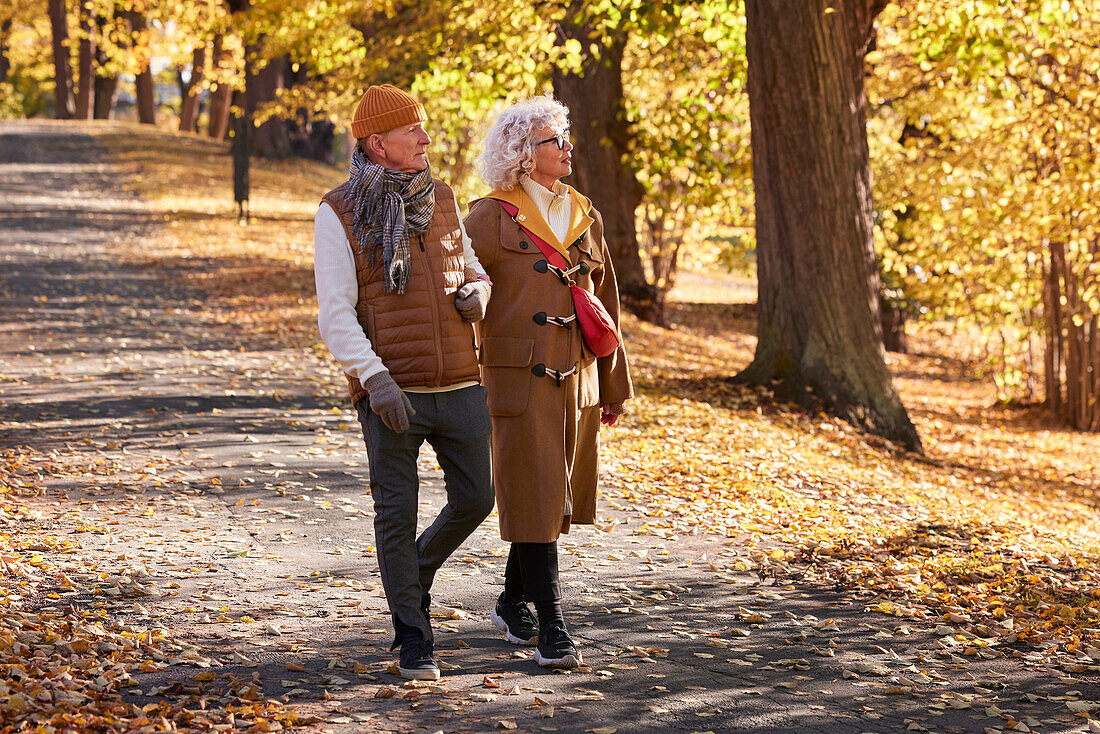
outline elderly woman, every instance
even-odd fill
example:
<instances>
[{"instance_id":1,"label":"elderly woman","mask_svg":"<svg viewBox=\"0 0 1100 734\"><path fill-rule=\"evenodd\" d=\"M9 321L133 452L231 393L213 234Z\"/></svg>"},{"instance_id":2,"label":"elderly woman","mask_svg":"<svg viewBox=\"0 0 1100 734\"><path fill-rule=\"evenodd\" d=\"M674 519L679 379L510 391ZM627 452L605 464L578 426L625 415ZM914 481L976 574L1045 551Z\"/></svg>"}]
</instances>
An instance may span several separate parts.
<instances>
[{"instance_id":1,"label":"elderly woman","mask_svg":"<svg viewBox=\"0 0 1100 734\"><path fill-rule=\"evenodd\" d=\"M477 256L493 283L494 293L480 327L480 359L492 422L493 469L502 539L511 542L503 590L490 618L512 644L537 645L534 658L543 667L574 668L582 659L563 619L556 539L574 523L591 523L595 520L599 424L613 425L633 391L618 325L618 291L600 216L587 198L559 180L572 172L567 107L548 97L537 97L505 109L493 123L478 163L483 181L494 190L472 204L465 225ZM587 344L578 325L572 283L588 291L606 310L610 347ZM537 625L527 602L535 604Z\"/></svg>"}]
</instances>

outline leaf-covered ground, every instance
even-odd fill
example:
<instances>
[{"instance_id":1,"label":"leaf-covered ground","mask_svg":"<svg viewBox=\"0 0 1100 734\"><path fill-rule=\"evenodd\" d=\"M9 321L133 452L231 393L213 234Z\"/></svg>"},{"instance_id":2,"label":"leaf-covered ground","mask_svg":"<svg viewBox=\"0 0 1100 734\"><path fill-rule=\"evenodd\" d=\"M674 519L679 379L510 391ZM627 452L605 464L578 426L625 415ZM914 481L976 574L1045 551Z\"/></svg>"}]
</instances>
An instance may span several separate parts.
<instances>
[{"instance_id":1,"label":"leaf-covered ground","mask_svg":"<svg viewBox=\"0 0 1100 734\"><path fill-rule=\"evenodd\" d=\"M1026 640L1044 650L1059 650L1071 668L1100 661L1100 591L1098 569L1100 490L1100 437L1069 431L1051 422L1042 412L994 406L988 383L968 377L966 365L923 350L920 337L914 356L889 355L900 390L926 446L925 458L903 454L824 415L810 416L773 401L766 391L746 389L722 379L751 358L751 306L695 303L677 306L683 327L671 335L642 323L629 329L644 394L615 444L615 483L623 497L644 505L654 515L653 532L682 532L702 522L735 537L747 534L764 545L781 540L787 548L768 555L772 571L870 589L882 595L881 609L897 616L939 620L956 633L975 634L981 647Z\"/></svg>"},{"instance_id":2,"label":"leaf-covered ground","mask_svg":"<svg viewBox=\"0 0 1100 734\"><path fill-rule=\"evenodd\" d=\"M1040 411L996 407L988 389L929 327L915 334L916 355L890 357L899 388L925 442L927 457L908 456L825 415L810 415L725 379L750 360L754 342L751 286L719 275L685 275L672 308L673 331L625 320L639 394L622 424L605 434L605 510L598 525L568 538L566 578L580 600L574 622L594 665L571 679L530 677L530 661L505 646L486 658L473 616L451 599L435 611L452 671L437 688L405 687L389 673L384 606L375 581L347 570L374 563L369 532L357 532L370 515L370 498L347 483L364 461L354 419L341 402L342 381L315 333L311 269L312 215L319 197L344 173L316 164L258 162L253 172L255 221L242 228L233 213L225 146L198 138L110 125L84 129L115 153L116 167L99 166L75 147L49 151L56 163L9 157L0 173L17 204L0 209L5 224L70 249L81 265L51 254L36 274L51 290L23 291L18 281L4 281L5 328L30 344L5 349L0 552L4 599L0 640L0 723L9 728L79 731L277 729L296 722L354 732L366 722L393 730L550 729L584 731L749 728L792 731L850 717L852 729L1080 731L1100 698L1096 515L1098 438L1051 425ZM504 549L487 522L447 584L495 579ZM33 188L34 175L70 177L74 160L91 169L71 213ZM36 247L18 242L4 256L13 268L34 261ZM82 227L93 227L101 243L84 249ZM132 193L96 197L121 183Z\"/></svg>"}]
</instances>

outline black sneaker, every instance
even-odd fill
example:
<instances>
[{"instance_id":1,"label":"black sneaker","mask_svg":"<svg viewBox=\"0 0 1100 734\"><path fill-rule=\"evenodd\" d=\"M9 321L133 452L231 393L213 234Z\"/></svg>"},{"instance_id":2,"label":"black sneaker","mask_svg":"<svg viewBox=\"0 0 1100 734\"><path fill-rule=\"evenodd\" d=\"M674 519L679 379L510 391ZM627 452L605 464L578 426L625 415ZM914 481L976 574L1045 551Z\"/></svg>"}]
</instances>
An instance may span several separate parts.
<instances>
[{"instance_id":1,"label":"black sneaker","mask_svg":"<svg viewBox=\"0 0 1100 734\"><path fill-rule=\"evenodd\" d=\"M398 622L398 641L400 648L398 668L399 674L405 679L430 680L438 680L440 676L439 666L433 656L433 646L431 642L425 640L421 632L417 629Z\"/></svg>"},{"instance_id":2,"label":"black sneaker","mask_svg":"<svg viewBox=\"0 0 1100 734\"><path fill-rule=\"evenodd\" d=\"M581 663L581 656L567 630L564 621L557 620L550 623L540 631L538 642L534 657L537 663L543 668L568 669L577 668Z\"/></svg>"},{"instance_id":3,"label":"black sneaker","mask_svg":"<svg viewBox=\"0 0 1100 734\"><path fill-rule=\"evenodd\" d=\"M513 602L506 602L502 593L489 618L495 627L504 632L506 640L514 645L537 645L539 634L536 620L527 603L520 600Z\"/></svg>"}]
</instances>

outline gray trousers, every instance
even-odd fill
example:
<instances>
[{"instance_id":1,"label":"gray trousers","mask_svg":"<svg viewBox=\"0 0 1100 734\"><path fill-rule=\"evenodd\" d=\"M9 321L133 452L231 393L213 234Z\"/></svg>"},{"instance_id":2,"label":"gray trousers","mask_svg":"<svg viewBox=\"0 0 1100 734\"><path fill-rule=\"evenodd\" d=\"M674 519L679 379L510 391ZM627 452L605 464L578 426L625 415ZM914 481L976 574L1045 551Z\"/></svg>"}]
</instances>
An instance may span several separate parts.
<instances>
[{"instance_id":1,"label":"gray trousers","mask_svg":"<svg viewBox=\"0 0 1100 734\"><path fill-rule=\"evenodd\" d=\"M433 641L430 623L421 607L422 596L427 594L441 565L481 523L493 509L494 501L490 456L491 428L484 386L476 385L452 391L433 393L407 393L416 414L410 417L410 428L403 433L392 432L370 408L366 397L356 405L368 454L371 490L375 512L375 546L383 585L391 613L403 623L421 630L425 640ZM431 524L416 538L419 480L416 463L424 440L432 446L443 470L447 502Z\"/></svg>"}]
</instances>

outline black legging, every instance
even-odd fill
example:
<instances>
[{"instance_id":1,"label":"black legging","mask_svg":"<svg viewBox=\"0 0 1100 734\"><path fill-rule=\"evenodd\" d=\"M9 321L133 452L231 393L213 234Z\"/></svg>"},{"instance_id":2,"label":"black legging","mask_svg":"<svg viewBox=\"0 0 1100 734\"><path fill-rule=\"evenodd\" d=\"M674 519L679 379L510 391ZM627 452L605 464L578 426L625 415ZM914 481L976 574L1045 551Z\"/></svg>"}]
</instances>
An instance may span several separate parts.
<instances>
[{"instance_id":1,"label":"black legging","mask_svg":"<svg viewBox=\"0 0 1100 734\"><path fill-rule=\"evenodd\" d=\"M525 600L532 603L559 602L561 599L556 541L548 543L513 542L511 546L505 571L505 597L514 600Z\"/></svg>"}]
</instances>

